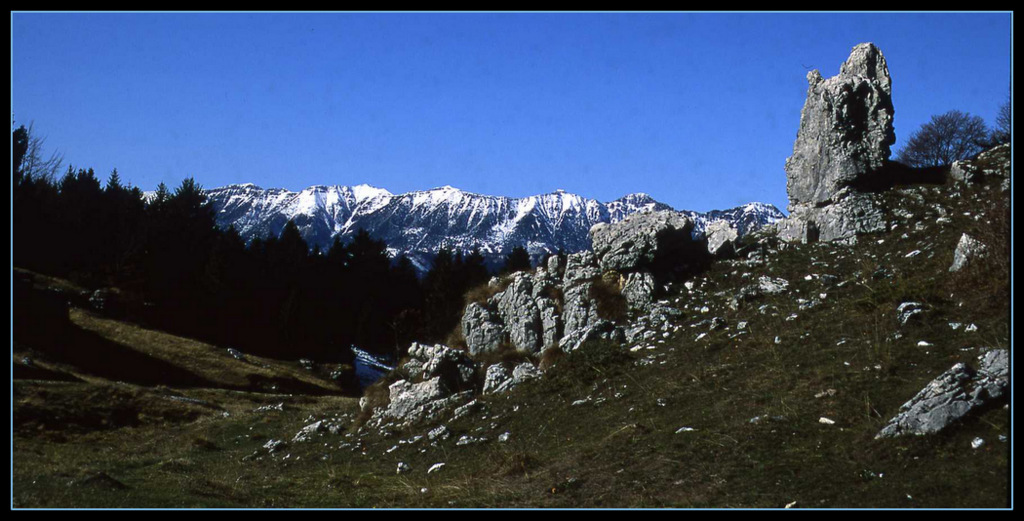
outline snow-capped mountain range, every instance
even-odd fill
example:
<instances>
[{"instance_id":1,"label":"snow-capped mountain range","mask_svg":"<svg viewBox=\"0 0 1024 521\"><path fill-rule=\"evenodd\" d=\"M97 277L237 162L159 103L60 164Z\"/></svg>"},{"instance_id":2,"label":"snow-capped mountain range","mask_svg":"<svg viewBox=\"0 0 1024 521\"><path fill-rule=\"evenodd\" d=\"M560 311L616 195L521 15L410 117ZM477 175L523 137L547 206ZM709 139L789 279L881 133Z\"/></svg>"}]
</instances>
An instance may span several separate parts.
<instances>
[{"instance_id":1,"label":"snow-capped mountain range","mask_svg":"<svg viewBox=\"0 0 1024 521\"><path fill-rule=\"evenodd\" d=\"M523 245L534 258L560 250L570 253L590 248L588 232L597 223L619 221L632 213L673 209L643 193L630 194L607 204L562 191L521 198L482 195L466 192L449 186L400 194L367 185L347 186L313 186L298 192L272 188L264 189L252 184L239 184L208 190L207 195L214 207L218 226L226 228L232 225L247 242L257 237L278 236L289 220L294 221L307 242L326 250L337 236L344 241L353 237L361 227L376 239L385 241L392 256L404 254L421 270L428 269L433 255L442 247L465 252L478 248L490 262L496 264L514 247ZM762 203L750 203L736 208L702 213L683 211L696 221L695 234L702 234L707 223L719 219L731 221L742 235L785 216L775 206Z\"/></svg>"}]
</instances>

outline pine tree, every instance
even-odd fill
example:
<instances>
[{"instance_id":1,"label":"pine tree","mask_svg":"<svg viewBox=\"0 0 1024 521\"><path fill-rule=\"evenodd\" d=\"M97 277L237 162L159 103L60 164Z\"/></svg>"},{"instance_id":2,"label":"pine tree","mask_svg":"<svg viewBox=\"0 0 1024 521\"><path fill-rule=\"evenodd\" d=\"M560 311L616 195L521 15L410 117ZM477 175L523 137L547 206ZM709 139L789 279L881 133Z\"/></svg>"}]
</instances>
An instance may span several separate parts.
<instances>
[{"instance_id":1,"label":"pine tree","mask_svg":"<svg viewBox=\"0 0 1024 521\"><path fill-rule=\"evenodd\" d=\"M515 246L512 250L505 258L505 262L502 269L502 273L512 273L518 271L523 271L531 269L531 263L529 255L525 247L521 246Z\"/></svg>"}]
</instances>

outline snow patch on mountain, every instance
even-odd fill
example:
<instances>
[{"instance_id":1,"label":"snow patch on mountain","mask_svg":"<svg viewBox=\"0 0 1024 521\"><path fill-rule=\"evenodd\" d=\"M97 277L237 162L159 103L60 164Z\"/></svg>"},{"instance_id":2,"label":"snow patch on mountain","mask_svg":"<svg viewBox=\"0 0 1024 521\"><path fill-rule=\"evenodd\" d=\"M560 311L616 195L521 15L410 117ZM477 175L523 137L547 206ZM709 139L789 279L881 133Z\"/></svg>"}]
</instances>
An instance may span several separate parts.
<instances>
[{"instance_id":1,"label":"snow patch on mountain","mask_svg":"<svg viewBox=\"0 0 1024 521\"><path fill-rule=\"evenodd\" d=\"M620 221L633 213L673 209L643 193L629 194L607 204L560 190L551 193L519 198L475 194L449 186L401 194L364 184L353 186L313 186L297 192L280 189L266 189L247 183L208 190L207 194L214 207L218 225L225 228L233 225L246 242L258 237L277 236L289 220L294 221L308 244L328 248L336 236L346 241L363 228L377 239L385 241L392 256L407 255L421 271L428 269L433 255L442 247L465 252L477 248L494 264L516 246L525 246L534 258L561 250L569 253L590 248L588 231L594 224ZM756 202L732 209L705 213L683 211L696 221L695 234L702 234L707 223L719 219L729 220L743 235L785 216L774 206Z\"/></svg>"}]
</instances>

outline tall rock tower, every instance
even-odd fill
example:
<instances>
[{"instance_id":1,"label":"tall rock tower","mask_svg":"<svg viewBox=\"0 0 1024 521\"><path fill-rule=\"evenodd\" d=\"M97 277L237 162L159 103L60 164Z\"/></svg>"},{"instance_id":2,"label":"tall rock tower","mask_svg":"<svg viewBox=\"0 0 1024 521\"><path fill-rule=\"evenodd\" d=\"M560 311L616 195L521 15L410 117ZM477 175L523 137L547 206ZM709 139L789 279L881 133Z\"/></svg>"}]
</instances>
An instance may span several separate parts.
<instances>
[{"instance_id":1,"label":"tall rock tower","mask_svg":"<svg viewBox=\"0 0 1024 521\"><path fill-rule=\"evenodd\" d=\"M891 87L892 82L885 59L880 50L870 42L856 45L836 76L824 80L817 69L807 74L809 86L793 154L786 162L787 188L791 218L780 225L780 233L786 240L833 240L878 230L883 227L881 211L869 195L857 193L857 186L871 176L878 175L890 157L890 147L895 141Z\"/></svg>"}]
</instances>

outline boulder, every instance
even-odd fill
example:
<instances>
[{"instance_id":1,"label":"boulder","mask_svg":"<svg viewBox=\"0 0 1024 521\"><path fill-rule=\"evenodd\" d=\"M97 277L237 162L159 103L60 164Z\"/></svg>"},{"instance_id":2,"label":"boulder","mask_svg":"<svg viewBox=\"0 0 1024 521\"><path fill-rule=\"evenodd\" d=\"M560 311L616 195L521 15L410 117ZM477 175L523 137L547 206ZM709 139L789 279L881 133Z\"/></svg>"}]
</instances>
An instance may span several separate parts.
<instances>
[{"instance_id":1,"label":"boulder","mask_svg":"<svg viewBox=\"0 0 1024 521\"><path fill-rule=\"evenodd\" d=\"M572 330L568 330L565 336L559 341L559 345L562 350L568 352L574 351L590 340L603 339L620 342L624 342L626 338L625 331L621 328L616 327L615 324L607 320L599 319L596 322L584 328Z\"/></svg>"},{"instance_id":2,"label":"boulder","mask_svg":"<svg viewBox=\"0 0 1024 521\"><path fill-rule=\"evenodd\" d=\"M863 43L854 47L838 75L825 80L816 69L807 74L809 86L805 103L801 113L800 127L791 157L786 162L787 186L791 207L798 204L819 205L835 201L844 189L859 182L882 167L889 158L891 145L895 142L890 76L885 59L879 49L871 43Z\"/></svg>"},{"instance_id":3,"label":"boulder","mask_svg":"<svg viewBox=\"0 0 1024 521\"><path fill-rule=\"evenodd\" d=\"M615 270L621 272L628 272L651 266L654 262L656 255L663 246L670 247L674 243L692 243L693 220L681 213L672 211L659 211L633 214L615 224L600 223L592 227L590 233L594 253L601 271Z\"/></svg>"},{"instance_id":4,"label":"boulder","mask_svg":"<svg viewBox=\"0 0 1024 521\"><path fill-rule=\"evenodd\" d=\"M502 364L497 363L487 367L483 389L483 393L487 394L505 391L509 389L512 383L512 374Z\"/></svg>"},{"instance_id":5,"label":"boulder","mask_svg":"<svg viewBox=\"0 0 1024 521\"><path fill-rule=\"evenodd\" d=\"M966 364L958 363L934 379L910 400L901 406L898 413L875 437L882 438L911 434L921 435L939 432L978 408L1005 395L1009 384L1009 367L1008 350L991 350L978 357L978 367L976 371Z\"/></svg>"},{"instance_id":6,"label":"boulder","mask_svg":"<svg viewBox=\"0 0 1024 521\"><path fill-rule=\"evenodd\" d=\"M515 383L517 385L526 381L538 378L542 375L538 368L529 362L522 362L515 367L512 372L512 376Z\"/></svg>"},{"instance_id":7,"label":"boulder","mask_svg":"<svg viewBox=\"0 0 1024 521\"><path fill-rule=\"evenodd\" d=\"M904 326L913 319L919 320L926 310L924 304L918 302L908 301L900 304L897 308L897 320L901 326Z\"/></svg>"},{"instance_id":8,"label":"boulder","mask_svg":"<svg viewBox=\"0 0 1024 521\"><path fill-rule=\"evenodd\" d=\"M405 422L413 422L424 418L431 410L436 408L435 403L441 401L450 395L447 389L442 383L440 377L436 377L429 380L414 384L406 380L398 380L389 386L390 403L383 413L385 417Z\"/></svg>"},{"instance_id":9,"label":"boulder","mask_svg":"<svg viewBox=\"0 0 1024 521\"><path fill-rule=\"evenodd\" d=\"M708 242L707 246L709 254L717 256L732 255L735 251L735 243L739 236L738 230L727 221L723 220L719 220L708 224L704 231Z\"/></svg>"},{"instance_id":10,"label":"boulder","mask_svg":"<svg viewBox=\"0 0 1024 521\"><path fill-rule=\"evenodd\" d=\"M464 352L439 344L433 346L414 342L409 348L408 353L412 360L418 362L419 374L410 374L410 376L423 379L441 378L444 386L448 388L461 389L472 387L476 365ZM418 364L407 364L406 368L414 368Z\"/></svg>"},{"instance_id":11,"label":"boulder","mask_svg":"<svg viewBox=\"0 0 1024 521\"><path fill-rule=\"evenodd\" d=\"M531 362L522 362L516 366L510 371L503 365L499 363L489 366L486 372L485 381L483 391L485 394L509 391L523 382L541 377L540 371Z\"/></svg>"},{"instance_id":12,"label":"boulder","mask_svg":"<svg viewBox=\"0 0 1024 521\"><path fill-rule=\"evenodd\" d=\"M761 293L771 295L778 294L787 291L789 284L787 280L780 278L774 279L768 276L761 276L758 280L758 284L757 288Z\"/></svg>"},{"instance_id":13,"label":"boulder","mask_svg":"<svg viewBox=\"0 0 1024 521\"><path fill-rule=\"evenodd\" d=\"M987 256L987 246L983 243L973 238L967 234L963 232L954 252L954 257L953 262L949 269L950 272L955 272L961 270L975 260Z\"/></svg>"},{"instance_id":14,"label":"boulder","mask_svg":"<svg viewBox=\"0 0 1024 521\"><path fill-rule=\"evenodd\" d=\"M954 179L955 181L963 183L971 183L976 182L980 179L979 170L971 161L959 160L961 161L954 161L950 166L950 177Z\"/></svg>"}]
</instances>

